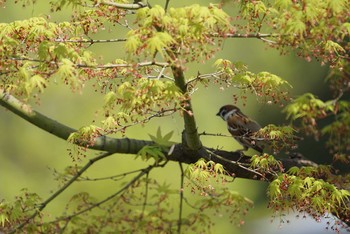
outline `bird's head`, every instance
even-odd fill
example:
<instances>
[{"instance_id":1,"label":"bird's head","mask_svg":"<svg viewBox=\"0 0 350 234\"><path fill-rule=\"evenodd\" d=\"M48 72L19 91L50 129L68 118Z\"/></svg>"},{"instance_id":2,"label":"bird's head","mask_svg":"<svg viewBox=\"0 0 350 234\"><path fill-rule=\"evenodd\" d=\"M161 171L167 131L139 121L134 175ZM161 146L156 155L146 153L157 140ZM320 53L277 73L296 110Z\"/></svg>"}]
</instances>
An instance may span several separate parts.
<instances>
[{"instance_id":1,"label":"bird's head","mask_svg":"<svg viewBox=\"0 0 350 234\"><path fill-rule=\"evenodd\" d=\"M221 117L223 120L227 121L227 118L231 115L236 113L240 111L241 110L237 107L233 105L225 105L221 107L219 111L216 115Z\"/></svg>"}]
</instances>

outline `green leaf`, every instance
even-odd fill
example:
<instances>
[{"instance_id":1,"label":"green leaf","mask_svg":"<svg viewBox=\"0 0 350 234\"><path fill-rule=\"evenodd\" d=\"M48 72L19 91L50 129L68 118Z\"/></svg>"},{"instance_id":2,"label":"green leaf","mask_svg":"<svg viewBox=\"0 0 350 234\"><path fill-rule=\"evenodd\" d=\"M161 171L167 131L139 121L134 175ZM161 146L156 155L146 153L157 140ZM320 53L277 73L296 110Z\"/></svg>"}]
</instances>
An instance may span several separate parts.
<instances>
[{"instance_id":1,"label":"green leaf","mask_svg":"<svg viewBox=\"0 0 350 234\"><path fill-rule=\"evenodd\" d=\"M349 0L329 0L328 2L327 0L329 8L331 9L332 13L336 15L342 11L346 8L347 3L345 3ZM347 10L349 10L348 8Z\"/></svg>"},{"instance_id":2,"label":"green leaf","mask_svg":"<svg viewBox=\"0 0 350 234\"><path fill-rule=\"evenodd\" d=\"M114 117L110 116L109 116L104 120L102 121L103 127L105 130L114 129L118 126L117 122Z\"/></svg>"},{"instance_id":3,"label":"green leaf","mask_svg":"<svg viewBox=\"0 0 350 234\"><path fill-rule=\"evenodd\" d=\"M295 167L291 167L288 171L287 173L291 175L298 175L299 171L300 171L299 167L293 166Z\"/></svg>"},{"instance_id":4,"label":"green leaf","mask_svg":"<svg viewBox=\"0 0 350 234\"><path fill-rule=\"evenodd\" d=\"M278 199L281 194L280 185L281 181L278 179L276 179L270 183L268 187L268 193L270 197L270 199Z\"/></svg>"},{"instance_id":5,"label":"green leaf","mask_svg":"<svg viewBox=\"0 0 350 234\"><path fill-rule=\"evenodd\" d=\"M125 43L125 48L127 52L131 53L135 53L137 50L142 44L142 43L138 35L136 35L136 32L131 30L127 35L127 39Z\"/></svg>"},{"instance_id":6,"label":"green leaf","mask_svg":"<svg viewBox=\"0 0 350 234\"><path fill-rule=\"evenodd\" d=\"M305 23L301 20L295 19L295 18L291 20L288 26L288 30L286 30L286 33L294 35L294 34L300 36L298 37L302 38L304 37L304 33L306 29L306 27Z\"/></svg>"},{"instance_id":7,"label":"green leaf","mask_svg":"<svg viewBox=\"0 0 350 234\"><path fill-rule=\"evenodd\" d=\"M329 52L329 53L333 53L333 52L338 55L342 53L346 53L346 51L342 46L337 43L330 40L327 40L324 46L325 50Z\"/></svg>"},{"instance_id":8,"label":"green leaf","mask_svg":"<svg viewBox=\"0 0 350 234\"><path fill-rule=\"evenodd\" d=\"M150 38L145 42L150 53L153 54L156 52L158 52L162 55L164 56L163 50L166 48L168 48L169 45L175 42L174 40L168 33L164 32L156 32L153 37Z\"/></svg>"},{"instance_id":9,"label":"green leaf","mask_svg":"<svg viewBox=\"0 0 350 234\"><path fill-rule=\"evenodd\" d=\"M309 188L314 184L312 183L316 180L314 178L310 177L306 177L304 180L304 186L307 186L305 187Z\"/></svg>"},{"instance_id":10,"label":"green leaf","mask_svg":"<svg viewBox=\"0 0 350 234\"><path fill-rule=\"evenodd\" d=\"M216 163L215 163L214 167L214 171L219 174L224 174L225 170L222 164Z\"/></svg>"},{"instance_id":11,"label":"green leaf","mask_svg":"<svg viewBox=\"0 0 350 234\"><path fill-rule=\"evenodd\" d=\"M104 97L104 104L106 107L110 107L114 106L116 101L117 97L116 93L112 91L108 92Z\"/></svg>"},{"instance_id":12,"label":"green leaf","mask_svg":"<svg viewBox=\"0 0 350 234\"><path fill-rule=\"evenodd\" d=\"M37 87L41 93L42 91L43 93L44 88L47 86L47 82L42 76L38 75L35 75L30 78L30 84L32 88Z\"/></svg>"},{"instance_id":13,"label":"green leaf","mask_svg":"<svg viewBox=\"0 0 350 234\"><path fill-rule=\"evenodd\" d=\"M147 134L150 136L151 140L155 142L158 145L162 147L169 147L173 145L175 143L170 141L170 140L173 134L173 131L170 132L163 136L162 137L161 129L159 126L157 130L156 136L150 135L152 134Z\"/></svg>"},{"instance_id":14,"label":"green leaf","mask_svg":"<svg viewBox=\"0 0 350 234\"><path fill-rule=\"evenodd\" d=\"M161 147L157 146L147 145L149 146L145 146L137 153L136 158L141 157L142 160L147 161L152 158L153 159L154 159L156 163L158 163L166 159L166 158Z\"/></svg>"}]
</instances>

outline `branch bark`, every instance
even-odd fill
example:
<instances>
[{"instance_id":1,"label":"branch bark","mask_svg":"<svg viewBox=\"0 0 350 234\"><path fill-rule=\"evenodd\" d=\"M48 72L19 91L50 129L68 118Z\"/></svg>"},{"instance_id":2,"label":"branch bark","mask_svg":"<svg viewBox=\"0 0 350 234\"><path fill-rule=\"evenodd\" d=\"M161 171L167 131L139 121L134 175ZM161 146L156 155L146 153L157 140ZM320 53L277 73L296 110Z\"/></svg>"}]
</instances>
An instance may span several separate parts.
<instances>
[{"instance_id":1,"label":"branch bark","mask_svg":"<svg viewBox=\"0 0 350 234\"><path fill-rule=\"evenodd\" d=\"M0 105L27 121L47 132L52 134L62 139L67 140L71 133L78 131L74 129L56 121L34 110L28 105L20 101L11 95L7 93L2 89L0 89ZM118 139L105 136L101 136L96 139L94 145L89 146L89 148L94 150L105 151L113 153L120 153L137 154L145 145L149 145L154 144L152 141L138 140L126 138ZM83 147L87 144L84 142L80 142L79 145Z\"/></svg>"},{"instance_id":2,"label":"branch bark","mask_svg":"<svg viewBox=\"0 0 350 234\"><path fill-rule=\"evenodd\" d=\"M112 6L118 8L118 9L131 10L135 10L146 7L148 5L140 1L133 1L136 2L132 4L118 3L107 1L103 1L98 4Z\"/></svg>"},{"instance_id":3,"label":"branch bark","mask_svg":"<svg viewBox=\"0 0 350 234\"><path fill-rule=\"evenodd\" d=\"M202 144L199 138L196 122L193 113L192 106L190 100L185 100L187 101L184 101L182 106L185 110L184 113L184 138L185 142L187 147L191 150L196 151L200 150L202 148ZM184 74L181 68L173 65L171 68L174 76L175 82L175 83L179 88L184 95L187 91L187 88Z\"/></svg>"}]
</instances>

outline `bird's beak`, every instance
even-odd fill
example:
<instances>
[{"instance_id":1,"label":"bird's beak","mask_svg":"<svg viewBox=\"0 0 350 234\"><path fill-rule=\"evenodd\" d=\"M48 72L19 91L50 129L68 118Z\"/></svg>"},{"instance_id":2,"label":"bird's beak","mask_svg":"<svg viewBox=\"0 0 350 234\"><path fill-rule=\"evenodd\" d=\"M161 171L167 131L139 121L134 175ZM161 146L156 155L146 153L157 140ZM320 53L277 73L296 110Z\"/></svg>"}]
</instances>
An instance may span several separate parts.
<instances>
[{"instance_id":1,"label":"bird's beak","mask_svg":"<svg viewBox=\"0 0 350 234\"><path fill-rule=\"evenodd\" d=\"M220 112L219 111L216 115L216 116L220 116Z\"/></svg>"}]
</instances>

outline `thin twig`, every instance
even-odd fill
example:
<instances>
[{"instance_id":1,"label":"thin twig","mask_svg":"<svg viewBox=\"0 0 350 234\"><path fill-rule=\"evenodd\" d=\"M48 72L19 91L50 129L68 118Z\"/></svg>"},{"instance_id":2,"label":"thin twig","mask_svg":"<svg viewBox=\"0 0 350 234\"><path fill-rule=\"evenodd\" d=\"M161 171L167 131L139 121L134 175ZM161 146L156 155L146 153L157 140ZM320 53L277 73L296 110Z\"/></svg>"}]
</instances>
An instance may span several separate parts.
<instances>
[{"instance_id":1,"label":"thin twig","mask_svg":"<svg viewBox=\"0 0 350 234\"><path fill-rule=\"evenodd\" d=\"M247 163L240 163L239 161L240 159L236 161L230 160L227 159L219 155L218 155L211 151L207 149L206 149L208 153L209 153L213 156L220 159L221 160L225 161L225 162L234 164L241 168L245 170L253 173L257 175L262 178L266 179L266 177L264 175L257 171L248 167L251 165Z\"/></svg>"},{"instance_id":2,"label":"thin twig","mask_svg":"<svg viewBox=\"0 0 350 234\"><path fill-rule=\"evenodd\" d=\"M91 44L104 43L124 42L128 39L122 38L118 39L98 39L100 40L94 39L55 39L55 42L72 43L87 43Z\"/></svg>"},{"instance_id":3,"label":"thin twig","mask_svg":"<svg viewBox=\"0 0 350 234\"><path fill-rule=\"evenodd\" d=\"M212 77L217 78L219 77L216 77L220 75L224 73L221 71L212 73L204 74L198 74L195 78L191 79L186 82L186 85L188 85L194 82L198 81L202 79L208 79Z\"/></svg>"},{"instance_id":4,"label":"thin twig","mask_svg":"<svg viewBox=\"0 0 350 234\"><path fill-rule=\"evenodd\" d=\"M179 162L179 165L181 173L180 190L180 197L179 212L178 223L178 227L177 231L179 234L181 233L182 219L183 204L184 194L184 172L183 167L181 162Z\"/></svg>"},{"instance_id":5,"label":"thin twig","mask_svg":"<svg viewBox=\"0 0 350 234\"><path fill-rule=\"evenodd\" d=\"M142 62L134 64L117 64L99 65L96 66L92 65L80 64L76 64L77 67L95 68L106 69L112 68L127 67L136 67L153 66L151 65L162 67L166 67L170 66L170 64L165 62L145 61L147 62Z\"/></svg>"},{"instance_id":6,"label":"thin twig","mask_svg":"<svg viewBox=\"0 0 350 234\"><path fill-rule=\"evenodd\" d=\"M170 0L166 0L165 7L164 6L165 13L167 11L169 4Z\"/></svg>"},{"instance_id":7,"label":"thin twig","mask_svg":"<svg viewBox=\"0 0 350 234\"><path fill-rule=\"evenodd\" d=\"M149 182L148 184L149 173L147 173L146 176L146 183L145 190L144 201L142 207L142 211L140 216L140 220L142 220L143 217L146 209L148 197L148 193L149 187L148 188Z\"/></svg>"},{"instance_id":8,"label":"thin twig","mask_svg":"<svg viewBox=\"0 0 350 234\"><path fill-rule=\"evenodd\" d=\"M112 199L118 195L123 192L131 186L143 176L149 173L154 167L159 167L156 165L151 165L146 168L145 168L137 175L120 189L115 193L97 203L94 204L89 207L86 208L68 216L56 219L56 220L50 222L48 223L52 223L63 220L71 219L74 217L78 216L95 208L100 206L108 201Z\"/></svg>"},{"instance_id":9,"label":"thin twig","mask_svg":"<svg viewBox=\"0 0 350 234\"><path fill-rule=\"evenodd\" d=\"M221 34L216 33L212 33L211 36L216 37L234 38L255 38L259 39L264 38L276 38L282 36L279 34L261 33L248 33L244 34L240 33L229 33L221 35Z\"/></svg>"},{"instance_id":10,"label":"thin twig","mask_svg":"<svg viewBox=\"0 0 350 234\"><path fill-rule=\"evenodd\" d=\"M232 135L227 135L219 133L208 133L204 131L205 132L199 133L200 137L201 135L208 136L214 136L227 137L231 137L232 139Z\"/></svg>"},{"instance_id":11,"label":"thin twig","mask_svg":"<svg viewBox=\"0 0 350 234\"><path fill-rule=\"evenodd\" d=\"M117 68L130 67L140 67L151 66L168 67L170 66L170 64L166 62L147 61L134 64L130 63L120 64L97 65L78 64L74 64L79 68L86 68L105 69ZM0 60L5 61L9 60L18 61L27 61L43 63L57 64L57 65L61 64L54 61L47 61L38 59L21 57L7 57L5 58L0 58Z\"/></svg>"},{"instance_id":12,"label":"thin twig","mask_svg":"<svg viewBox=\"0 0 350 234\"><path fill-rule=\"evenodd\" d=\"M158 75L157 79L160 79L162 76L166 68L166 66L162 67L162 68Z\"/></svg>"},{"instance_id":13,"label":"thin twig","mask_svg":"<svg viewBox=\"0 0 350 234\"><path fill-rule=\"evenodd\" d=\"M136 10L142 8L147 7L147 4L145 4L141 1L136 2L138 3L130 4L117 3L115 2L103 1L98 4L104 5L113 6L119 9L132 10Z\"/></svg>"},{"instance_id":14,"label":"thin twig","mask_svg":"<svg viewBox=\"0 0 350 234\"><path fill-rule=\"evenodd\" d=\"M135 170L120 174L112 176L104 177L95 178L83 177L80 178L79 181L95 181L106 180L110 180L108 179L112 180L117 181L115 180L120 180L126 176L134 173L142 171L144 169L137 169L139 170Z\"/></svg>"},{"instance_id":15,"label":"thin twig","mask_svg":"<svg viewBox=\"0 0 350 234\"><path fill-rule=\"evenodd\" d=\"M105 134L109 134L118 132L123 131L127 128L134 126L138 124L143 124L149 122L152 118L159 117L169 116L173 114L180 109L178 108L174 108L176 109L169 109L156 112L156 113L149 116L139 121L136 121L130 124L121 126L120 128L108 131L109 132L105 132ZM168 114L166 114L166 112L171 112Z\"/></svg>"},{"instance_id":16,"label":"thin twig","mask_svg":"<svg viewBox=\"0 0 350 234\"><path fill-rule=\"evenodd\" d=\"M39 206L33 214L23 222L19 224L19 225L9 232L10 233L14 233L22 228L26 225L38 215L49 203L64 191L75 181L89 168L96 162L113 154L115 153L106 152L90 160L89 161L85 166L80 169L74 177L73 177L64 185L46 200L42 203Z\"/></svg>"}]
</instances>

